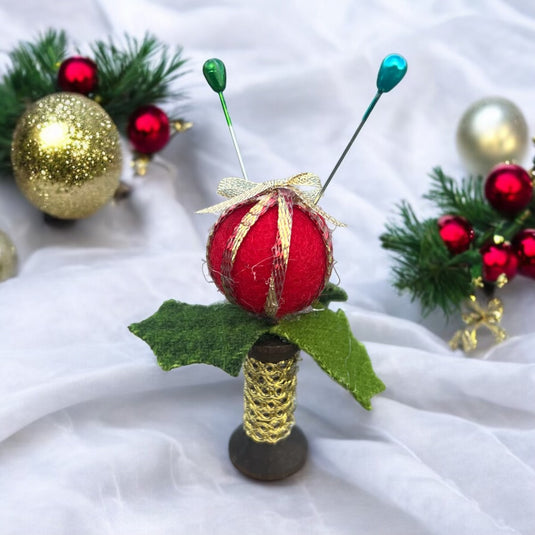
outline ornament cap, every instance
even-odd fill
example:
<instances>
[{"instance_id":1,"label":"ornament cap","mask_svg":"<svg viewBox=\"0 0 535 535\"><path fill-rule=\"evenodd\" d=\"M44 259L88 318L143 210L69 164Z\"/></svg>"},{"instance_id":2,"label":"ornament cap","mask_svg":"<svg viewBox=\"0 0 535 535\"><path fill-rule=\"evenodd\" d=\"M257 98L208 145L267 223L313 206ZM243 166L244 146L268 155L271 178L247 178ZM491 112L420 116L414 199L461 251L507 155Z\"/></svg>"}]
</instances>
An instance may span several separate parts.
<instances>
[{"instance_id":1,"label":"ornament cap","mask_svg":"<svg viewBox=\"0 0 535 535\"><path fill-rule=\"evenodd\" d=\"M226 87L226 68L224 62L217 58L212 58L205 61L203 68L203 73L208 84L216 93L220 93L224 91Z\"/></svg>"},{"instance_id":2,"label":"ornament cap","mask_svg":"<svg viewBox=\"0 0 535 535\"><path fill-rule=\"evenodd\" d=\"M390 54L383 59L377 77L377 88L379 92L384 93L391 91L402 80L406 73L408 67L406 59L402 56L398 54Z\"/></svg>"}]
</instances>

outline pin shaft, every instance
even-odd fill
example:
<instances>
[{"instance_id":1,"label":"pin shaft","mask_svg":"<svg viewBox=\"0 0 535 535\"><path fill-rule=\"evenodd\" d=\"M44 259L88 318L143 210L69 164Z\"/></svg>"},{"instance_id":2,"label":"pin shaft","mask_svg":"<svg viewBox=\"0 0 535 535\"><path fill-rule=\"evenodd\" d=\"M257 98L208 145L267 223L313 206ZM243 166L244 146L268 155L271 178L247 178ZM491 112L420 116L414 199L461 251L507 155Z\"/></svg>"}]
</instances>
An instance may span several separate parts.
<instances>
[{"instance_id":1,"label":"pin shaft","mask_svg":"<svg viewBox=\"0 0 535 535\"><path fill-rule=\"evenodd\" d=\"M314 201L314 205L318 203L325 191L338 169L360 132L382 94L381 90L377 92L364 114L362 119L346 147L339 158L330 174Z\"/></svg>"},{"instance_id":2,"label":"pin shaft","mask_svg":"<svg viewBox=\"0 0 535 535\"><path fill-rule=\"evenodd\" d=\"M218 92L222 107L225 118L227 123L234 147L237 155L242 174L245 180L249 180L246 172L241 154L235 133L233 128L232 123L228 110L225 99L222 92Z\"/></svg>"}]
</instances>

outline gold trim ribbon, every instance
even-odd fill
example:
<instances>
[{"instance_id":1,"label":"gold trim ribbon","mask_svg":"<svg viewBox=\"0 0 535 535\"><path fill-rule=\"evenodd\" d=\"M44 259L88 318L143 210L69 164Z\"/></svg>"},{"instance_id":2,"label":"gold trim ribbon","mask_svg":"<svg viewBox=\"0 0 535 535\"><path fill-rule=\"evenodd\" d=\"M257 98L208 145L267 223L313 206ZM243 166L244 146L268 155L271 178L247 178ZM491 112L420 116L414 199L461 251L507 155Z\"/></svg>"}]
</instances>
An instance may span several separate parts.
<instances>
[{"instance_id":1,"label":"gold trim ribbon","mask_svg":"<svg viewBox=\"0 0 535 535\"><path fill-rule=\"evenodd\" d=\"M217 193L222 196L227 198L227 200L217 204L200 210L196 213L211 213L216 214L260 196L281 188L285 188L291 190L300 200L304 205L318 213L325 219L336 226L342 227L346 225L340 222L325 212L325 211L315 204L315 199L321 190L321 182L318 176L311 173L300 173L283 180L271 180L260 183L253 182L239 177L228 177L221 180L218 186ZM307 190L301 189L304 187L309 189Z\"/></svg>"},{"instance_id":2,"label":"gold trim ribbon","mask_svg":"<svg viewBox=\"0 0 535 535\"><path fill-rule=\"evenodd\" d=\"M297 378L297 357L275 363L266 363L248 356L244 362L244 404L243 427L247 436L259 443L274 444L288 437L295 422L294 414Z\"/></svg>"},{"instance_id":3,"label":"gold trim ribbon","mask_svg":"<svg viewBox=\"0 0 535 535\"><path fill-rule=\"evenodd\" d=\"M500 325L503 314L503 305L500 299L494 298L489 301L486 309L479 303L475 295L471 295L466 304L468 311L462 315L463 322L468 326L457 331L449 342L450 347L455 350L461 347L466 353L476 349L478 344L477 332L479 328L486 327L494 336L496 344L504 341L507 336L506 332Z\"/></svg>"}]
</instances>

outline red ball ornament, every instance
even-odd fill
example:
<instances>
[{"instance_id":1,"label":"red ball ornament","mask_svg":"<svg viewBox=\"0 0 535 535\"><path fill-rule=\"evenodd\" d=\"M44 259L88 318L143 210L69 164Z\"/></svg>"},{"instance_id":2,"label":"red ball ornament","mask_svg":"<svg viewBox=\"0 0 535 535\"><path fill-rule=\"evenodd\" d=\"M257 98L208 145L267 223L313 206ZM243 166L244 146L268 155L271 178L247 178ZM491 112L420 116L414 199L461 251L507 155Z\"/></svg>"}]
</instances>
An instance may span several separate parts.
<instances>
[{"instance_id":1,"label":"red ball ornament","mask_svg":"<svg viewBox=\"0 0 535 535\"><path fill-rule=\"evenodd\" d=\"M60 66L57 79L58 87L63 91L67 91L79 93L85 95L94 92L98 83L98 69L96 63L89 58L74 56L63 61Z\"/></svg>"},{"instance_id":2,"label":"red ball ornament","mask_svg":"<svg viewBox=\"0 0 535 535\"><path fill-rule=\"evenodd\" d=\"M510 280L516 275L519 261L511 244L507 242L497 244L490 243L482 247L480 251L482 258L482 275L484 280L488 282L495 282L502 273Z\"/></svg>"},{"instance_id":3,"label":"red ball ornament","mask_svg":"<svg viewBox=\"0 0 535 535\"><path fill-rule=\"evenodd\" d=\"M253 313L275 318L300 311L312 304L319 296L329 278L333 265L331 234L322 216L306 205L289 189L279 188L245 203L234 206L222 214L214 226L207 244L207 258L210 274L218 288L232 302Z\"/></svg>"},{"instance_id":4,"label":"red ball ornament","mask_svg":"<svg viewBox=\"0 0 535 535\"><path fill-rule=\"evenodd\" d=\"M485 185L485 195L490 205L499 212L507 216L514 216L529 205L531 201L533 193L533 185L532 180L528 172L520 166L513 164L501 164L493 168L488 176Z\"/></svg>"},{"instance_id":5,"label":"red ball ornament","mask_svg":"<svg viewBox=\"0 0 535 535\"><path fill-rule=\"evenodd\" d=\"M518 258L519 263L518 268L518 272L523 275L535 279L535 229L524 229L515 235L512 241L512 244Z\"/></svg>"},{"instance_id":6,"label":"red ball ornament","mask_svg":"<svg viewBox=\"0 0 535 535\"><path fill-rule=\"evenodd\" d=\"M444 215L438 219L438 223L439 233L449 251L453 254L459 254L467 250L474 238L475 234L473 229L469 222L463 216L449 215Z\"/></svg>"},{"instance_id":7,"label":"red ball ornament","mask_svg":"<svg viewBox=\"0 0 535 535\"><path fill-rule=\"evenodd\" d=\"M135 150L141 153L150 154L160 151L168 143L170 136L170 125L169 120L165 112L156 106L152 105L147 105L139 108L130 116L127 128L128 137Z\"/></svg>"}]
</instances>

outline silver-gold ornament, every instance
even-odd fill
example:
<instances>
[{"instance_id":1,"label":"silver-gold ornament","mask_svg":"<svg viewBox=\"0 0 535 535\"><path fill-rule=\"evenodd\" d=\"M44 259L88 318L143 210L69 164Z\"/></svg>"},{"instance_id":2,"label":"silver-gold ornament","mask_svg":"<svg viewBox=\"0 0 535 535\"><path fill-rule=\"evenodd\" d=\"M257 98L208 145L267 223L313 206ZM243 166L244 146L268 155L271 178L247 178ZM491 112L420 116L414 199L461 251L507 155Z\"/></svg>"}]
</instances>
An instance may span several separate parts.
<instances>
[{"instance_id":1,"label":"silver-gold ornament","mask_svg":"<svg viewBox=\"0 0 535 535\"><path fill-rule=\"evenodd\" d=\"M99 104L80 94L63 92L49 95L35 102L19 119L13 137L11 152L11 159L17 185L26 198L41 211L60 219L77 219L89 216L109 201L118 187L122 164L120 141L117 129L110 117Z\"/></svg>"},{"instance_id":2,"label":"silver-gold ornament","mask_svg":"<svg viewBox=\"0 0 535 535\"><path fill-rule=\"evenodd\" d=\"M17 266L18 262L16 250L14 244L6 233L0 230L0 282L15 276L17 272Z\"/></svg>"},{"instance_id":3,"label":"silver-gold ornament","mask_svg":"<svg viewBox=\"0 0 535 535\"><path fill-rule=\"evenodd\" d=\"M488 97L475 102L466 111L461 118L457 131L457 146L460 154L469 171L477 175L486 176L494 165L507 161L513 161L520 162L525 155L528 145L528 129L525 118L520 110L513 102L501 97Z\"/></svg>"}]
</instances>

